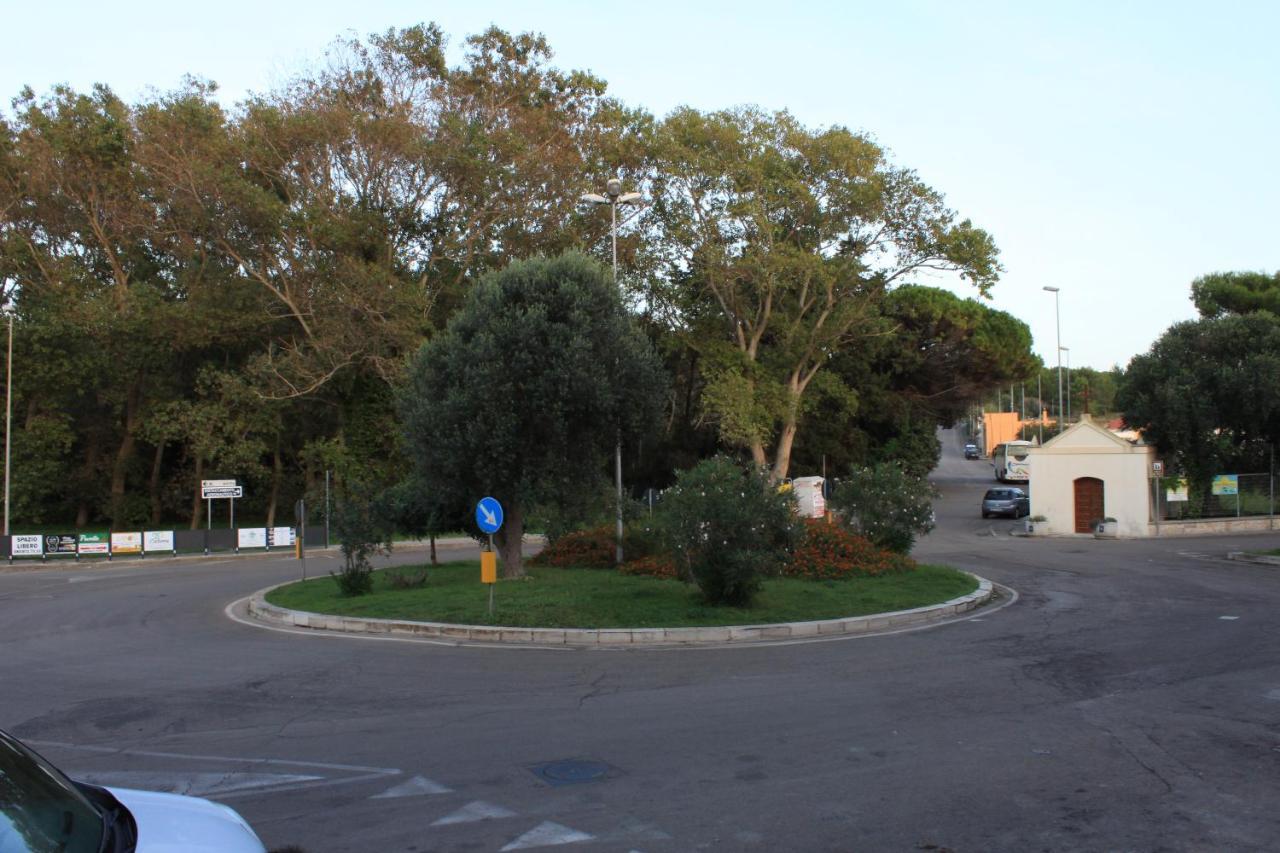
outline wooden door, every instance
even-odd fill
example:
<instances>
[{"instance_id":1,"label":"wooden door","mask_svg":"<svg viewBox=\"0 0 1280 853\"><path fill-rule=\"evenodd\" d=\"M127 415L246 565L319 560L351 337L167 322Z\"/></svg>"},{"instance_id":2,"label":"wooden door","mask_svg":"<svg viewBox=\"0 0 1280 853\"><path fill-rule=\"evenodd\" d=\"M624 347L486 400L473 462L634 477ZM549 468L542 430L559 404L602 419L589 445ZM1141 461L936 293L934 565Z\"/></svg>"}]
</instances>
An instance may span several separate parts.
<instances>
[{"instance_id":1,"label":"wooden door","mask_svg":"<svg viewBox=\"0 0 1280 853\"><path fill-rule=\"evenodd\" d=\"M1075 533L1094 533L1094 524L1105 517L1103 481L1093 477L1085 477L1074 480L1074 489Z\"/></svg>"}]
</instances>

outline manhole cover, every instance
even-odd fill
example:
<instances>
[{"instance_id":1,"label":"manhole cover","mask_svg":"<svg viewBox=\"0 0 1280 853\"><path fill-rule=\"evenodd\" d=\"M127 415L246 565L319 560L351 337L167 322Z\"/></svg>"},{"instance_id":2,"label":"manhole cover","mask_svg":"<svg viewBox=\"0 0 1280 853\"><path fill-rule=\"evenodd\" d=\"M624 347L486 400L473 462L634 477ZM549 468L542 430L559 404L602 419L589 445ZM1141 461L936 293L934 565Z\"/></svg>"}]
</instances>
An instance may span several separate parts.
<instances>
[{"instance_id":1,"label":"manhole cover","mask_svg":"<svg viewBox=\"0 0 1280 853\"><path fill-rule=\"evenodd\" d=\"M550 762L534 765L529 768L535 775L552 786L559 786L594 782L606 778L613 768L609 765L601 761L571 759Z\"/></svg>"}]
</instances>

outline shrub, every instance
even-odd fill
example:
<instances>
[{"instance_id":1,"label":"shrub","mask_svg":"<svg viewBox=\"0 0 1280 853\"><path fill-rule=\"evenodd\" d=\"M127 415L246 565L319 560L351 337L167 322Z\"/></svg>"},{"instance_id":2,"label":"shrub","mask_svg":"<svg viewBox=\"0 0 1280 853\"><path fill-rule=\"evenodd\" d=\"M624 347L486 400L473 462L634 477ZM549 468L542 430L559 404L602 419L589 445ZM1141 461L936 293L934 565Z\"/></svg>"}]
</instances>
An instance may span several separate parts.
<instances>
[{"instance_id":1,"label":"shrub","mask_svg":"<svg viewBox=\"0 0 1280 853\"><path fill-rule=\"evenodd\" d=\"M611 568L615 565L616 551L616 531L612 526L601 526L561 535L528 562L534 565L543 565L560 567Z\"/></svg>"},{"instance_id":2,"label":"shrub","mask_svg":"<svg viewBox=\"0 0 1280 853\"><path fill-rule=\"evenodd\" d=\"M643 576L665 579L677 579L679 575L675 560L667 554L659 556L647 556L627 561L619 568L619 572L624 575Z\"/></svg>"},{"instance_id":3,"label":"shrub","mask_svg":"<svg viewBox=\"0 0 1280 853\"><path fill-rule=\"evenodd\" d=\"M399 590L416 588L424 586L428 579L428 571L424 568L414 570L406 569L386 572L386 577L391 588Z\"/></svg>"},{"instance_id":4,"label":"shrub","mask_svg":"<svg viewBox=\"0 0 1280 853\"><path fill-rule=\"evenodd\" d=\"M369 593L373 586L370 556L390 553L390 536L373 497L373 485L359 481L352 481L347 484L346 494L338 503L333 519L340 540L343 565L334 576L343 596L356 596Z\"/></svg>"},{"instance_id":5,"label":"shrub","mask_svg":"<svg viewBox=\"0 0 1280 853\"><path fill-rule=\"evenodd\" d=\"M878 547L865 538L854 534L841 526L830 524L820 519L809 519L804 522L803 536L783 569L784 576L817 580L837 580L859 575L874 576L915 569L916 563L908 557Z\"/></svg>"},{"instance_id":6,"label":"shrub","mask_svg":"<svg viewBox=\"0 0 1280 853\"><path fill-rule=\"evenodd\" d=\"M909 474L896 462L882 462L868 468L855 469L837 487L832 501L833 505L843 516L853 532L864 536L878 546L903 554L909 552L917 534L926 533L934 527L931 499L937 494L925 478Z\"/></svg>"},{"instance_id":7,"label":"shrub","mask_svg":"<svg viewBox=\"0 0 1280 853\"><path fill-rule=\"evenodd\" d=\"M765 471L744 467L725 456L717 456L677 475L677 482L664 496L657 522L683 576L694 579L708 604L747 605L759 587L760 574L785 562L796 522L791 492L780 492L771 484Z\"/></svg>"}]
</instances>

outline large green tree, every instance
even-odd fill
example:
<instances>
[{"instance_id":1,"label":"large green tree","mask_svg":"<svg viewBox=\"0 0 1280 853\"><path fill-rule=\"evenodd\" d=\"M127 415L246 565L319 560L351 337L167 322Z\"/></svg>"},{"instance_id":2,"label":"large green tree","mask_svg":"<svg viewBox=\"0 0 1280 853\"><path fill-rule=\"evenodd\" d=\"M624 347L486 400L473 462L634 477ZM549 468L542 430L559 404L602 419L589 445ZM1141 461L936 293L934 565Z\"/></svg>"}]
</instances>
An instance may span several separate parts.
<instances>
[{"instance_id":1,"label":"large green tree","mask_svg":"<svg viewBox=\"0 0 1280 853\"><path fill-rule=\"evenodd\" d=\"M1122 378L1117 398L1127 424L1142 431L1147 440L1158 447L1172 471L1187 474L1195 497L1204 495L1215 473L1266 470L1269 449L1280 441L1280 319L1266 310L1248 314L1185 322L1174 325L1145 353L1132 359Z\"/></svg>"},{"instance_id":2,"label":"large green tree","mask_svg":"<svg viewBox=\"0 0 1280 853\"><path fill-rule=\"evenodd\" d=\"M1192 299L1202 317L1211 318L1234 314L1239 315L1261 310L1280 316L1280 272L1270 275L1263 272L1224 272L1210 274L1197 278L1192 284Z\"/></svg>"},{"instance_id":3,"label":"large green tree","mask_svg":"<svg viewBox=\"0 0 1280 853\"><path fill-rule=\"evenodd\" d=\"M401 404L407 447L422 484L439 493L438 504L470 503L487 494L497 498L505 507L505 522L496 539L507 577L523 575L521 546L527 512L534 504L555 503L594 480L595 471L604 468L619 434L630 443L649 431L660 406L664 383L658 359L628 313L608 271L590 259L573 253L554 258L521 261L486 276L474 287L445 330L422 347L412 361Z\"/></svg>"},{"instance_id":4,"label":"large green tree","mask_svg":"<svg viewBox=\"0 0 1280 853\"><path fill-rule=\"evenodd\" d=\"M774 479L786 477L806 395L834 356L878 330L878 302L889 290L925 269L958 273L985 294L998 278L997 252L991 237L945 207L942 197L907 170L891 166L875 142L841 128L808 130L789 115L745 108L709 114L682 108L666 119L655 135L650 227L661 235L667 287L660 293L673 308L675 325L686 331L704 358L707 381L704 398L719 422L723 439L747 448L756 464L771 464Z\"/></svg>"}]
</instances>

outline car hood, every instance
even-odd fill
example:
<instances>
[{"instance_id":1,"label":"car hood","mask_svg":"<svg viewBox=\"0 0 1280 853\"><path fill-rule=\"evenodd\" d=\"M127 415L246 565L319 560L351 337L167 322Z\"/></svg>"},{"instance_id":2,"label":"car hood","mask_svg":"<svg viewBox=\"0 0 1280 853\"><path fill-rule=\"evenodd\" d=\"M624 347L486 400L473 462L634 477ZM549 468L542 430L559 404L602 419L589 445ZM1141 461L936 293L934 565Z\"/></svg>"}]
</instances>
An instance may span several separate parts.
<instances>
[{"instance_id":1,"label":"car hood","mask_svg":"<svg viewBox=\"0 0 1280 853\"><path fill-rule=\"evenodd\" d=\"M172 794L116 788L108 789L131 813L137 825L138 837L136 853L265 853L265 848L248 824L232 808L203 799Z\"/></svg>"}]
</instances>

